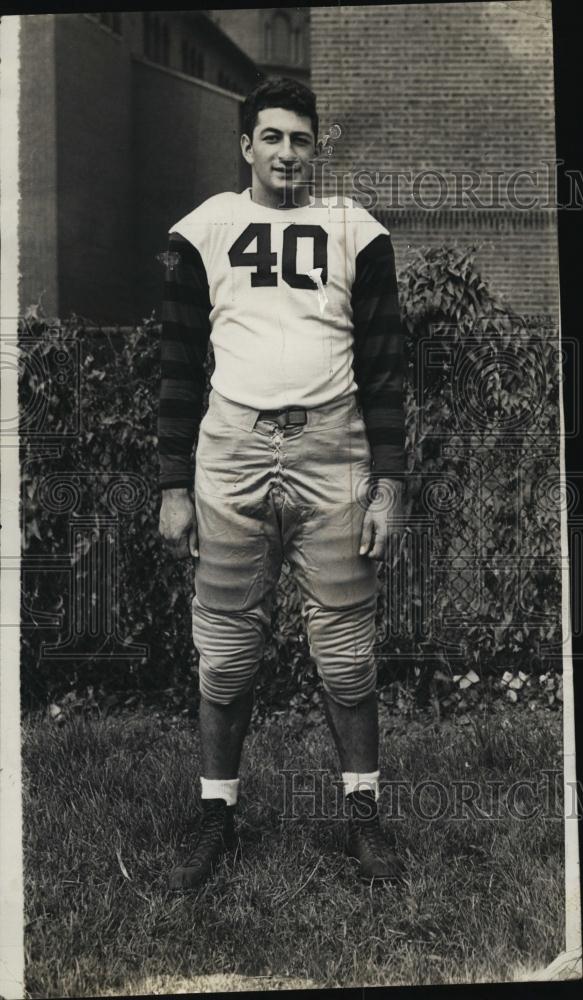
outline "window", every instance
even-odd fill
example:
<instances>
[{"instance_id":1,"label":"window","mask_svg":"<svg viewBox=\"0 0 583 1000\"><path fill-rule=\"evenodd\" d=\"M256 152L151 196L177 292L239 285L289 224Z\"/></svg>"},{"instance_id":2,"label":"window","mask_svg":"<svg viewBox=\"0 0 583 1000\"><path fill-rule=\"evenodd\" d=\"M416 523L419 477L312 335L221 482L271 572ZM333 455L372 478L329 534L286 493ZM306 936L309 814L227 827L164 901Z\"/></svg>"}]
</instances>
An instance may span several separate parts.
<instances>
[{"instance_id":1,"label":"window","mask_svg":"<svg viewBox=\"0 0 583 1000\"><path fill-rule=\"evenodd\" d=\"M121 35L122 31L121 26L121 16L119 13L107 12L103 12L96 15L101 23L117 34Z\"/></svg>"},{"instance_id":2,"label":"window","mask_svg":"<svg viewBox=\"0 0 583 1000\"><path fill-rule=\"evenodd\" d=\"M302 32L301 28L295 28L293 34L293 60L297 65L303 61L302 56L303 56L302 49Z\"/></svg>"},{"instance_id":3,"label":"window","mask_svg":"<svg viewBox=\"0 0 583 1000\"><path fill-rule=\"evenodd\" d=\"M204 78L204 58L202 53L194 46L189 44L188 40L183 39L181 46L182 62L182 71L185 73L194 77Z\"/></svg>"},{"instance_id":4,"label":"window","mask_svg":"<svg viewBox=\"0 0 583 1000\"><path fill-rule=\"evenodd\" d=\"M143 45L144 55L149 59L156 62L161 62L163 57L162 34L160 19L156 16L148 12L143 12Z\"/></svg>"},{"instance_id":5,"label":"window","mask_svg":"<svg viewBox=\"0 0 583 1000\"><path fill-rule=\"evenodd\" d=\"M168 66L170 62L170 37L168 23L163 23L161 31L161 60L162 64Z\"/></svg>"},{"instance_id":6,"label":"window","mask_svg":"<svg viewBox=\"0 0 583 1000\"><path fill-rule=\"evenodd\" d=\"M153 45L152 46L152 57L156 62L160 62L161 52L161 34L160 23L158 17L153 17L152 22Z\"/></svg>"},{"instance_id":7,"label":"window","mask_svg":"<svg viewBox=\"0 0 583 1000\"><path fill-rule=\"evenodd\" d=\"M152 30L151 15L147 12L143 12L143 50L146 57L150 58L152 54Z\"/></svg>"},{"instance_id":8,"label":"window","mask_svg":"<svg viewBox=\"0 0 583 1000\"><path fill-rule=\"evenodd\" d=\"M274 16L272 22L272 36L273 50L272 55L275 60L285 62L289 61L291 45L291 30L289 21L287 16L281 12L277 12Z\"/></svg>"},{"instance_id":9,"label":"window","mask_svg":"<svg viewBox=\"0 0 583 1000\"><path fill-rule=\"evenodd\" d=\"M145 11L142 16L143 20L143 49L145 57L166 66L170 65L170 29L168 23L162 20L157 16ZM187 58L184 42L182 48L182 65L184 72Z\"/></svg>"}]
</instances>

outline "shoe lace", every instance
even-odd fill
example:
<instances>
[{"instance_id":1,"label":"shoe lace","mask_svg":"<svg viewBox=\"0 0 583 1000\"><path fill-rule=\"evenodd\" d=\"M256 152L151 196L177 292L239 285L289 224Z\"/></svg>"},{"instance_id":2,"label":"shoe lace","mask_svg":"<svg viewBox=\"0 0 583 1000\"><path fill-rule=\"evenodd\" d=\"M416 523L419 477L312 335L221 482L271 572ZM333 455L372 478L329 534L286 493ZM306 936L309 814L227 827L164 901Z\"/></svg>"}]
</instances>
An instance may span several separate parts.
<instances>
[{"instance_id":1,"label":"shoe lace","mask_svg":"<svg viewBox=\"0 0 583 1000\"><path fill-rule=\"evenodd\" d=\"M214 803L204 808L202 818L197 837L192 853L186 861L186 865L191 867L201 863L201 856L204 851L214 848L223 836L225 823L225 807L220 803Z\"/></svg>"},{"instance_id":2,"label":"shoe lace","mask_svg":"<svg viewBox=\"0 0 583 1000\"><path fill-rule=\"evenodd\" d=\"M379 817L375 816L359 823L358 828L360 833L370 850L377 856L382 858L386 856L387 852L390 848L380 826Z\"/></svg>"}]
</instances>

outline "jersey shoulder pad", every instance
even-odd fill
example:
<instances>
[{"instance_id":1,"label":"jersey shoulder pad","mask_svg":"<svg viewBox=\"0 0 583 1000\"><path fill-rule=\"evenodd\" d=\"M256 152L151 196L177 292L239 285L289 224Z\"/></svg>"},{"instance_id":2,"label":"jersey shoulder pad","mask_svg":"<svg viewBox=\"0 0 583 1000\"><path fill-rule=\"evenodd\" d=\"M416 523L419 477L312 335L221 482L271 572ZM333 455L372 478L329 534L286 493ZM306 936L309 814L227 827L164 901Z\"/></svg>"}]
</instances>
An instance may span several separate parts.
<instances>
[{"instance_id":1,"label":"jersey shoulder pad","mask_svg":"<svg viewBox=\"0 0 583 1000\"><path fill-rule=\"evenodd\" d=\"M385 227L365 208L357 201L351 198L345 198L345 208L350 219L354 224L369 225L373 224L382 228L385 232L389 233L389 230Z\"/></svg>"},{"instance_id":2,"label":"jersey shoulder pad","mask_svg":"<svg viewBox=\"0 0 583 1000\"><path fill-rule=\"evenodd\" d=\"M366 209L357 202L350 198L346 198L346 217L353 229L355 238L355 249L357 254L379 236L390 236L390 231Z\"/></svg>"},{"instance_id":3,"label":"jersey shoulder pad","mask_svg":"<svg viewBox=\"0 0 583 1000\"><path fill-rule=\"evenodd\" d=\"M231 215L233 204L233 199L238 196L232 192L223 192L207 199L171 227L168 234L177 233L199 248L203 245L211 227Z\"/></svg>"}]
</instances>

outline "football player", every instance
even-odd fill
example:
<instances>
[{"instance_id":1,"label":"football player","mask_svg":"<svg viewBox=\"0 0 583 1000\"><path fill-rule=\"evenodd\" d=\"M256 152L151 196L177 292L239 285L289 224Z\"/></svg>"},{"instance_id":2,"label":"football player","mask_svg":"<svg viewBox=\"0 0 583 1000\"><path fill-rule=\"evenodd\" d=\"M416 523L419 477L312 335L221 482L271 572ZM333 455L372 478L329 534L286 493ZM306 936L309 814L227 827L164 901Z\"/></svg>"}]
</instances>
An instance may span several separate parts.
<instances>
[{"instance_id":1,"label":"football player","mask_svg":"<svg viewBox=\"0 0 583 1000\"><path fill-rule=\"evenodd\" d=\"M325 712L339 757L348 815L346 848L364 879L400 880L403 862L381 829L377 805L379 786L378 731L374 646L378 571L392 522L398 516L404 464L403 347L393 249L389 232L364 209L347 198L315 198L310 185L319 130L314 93L297 81L278 79L263 82L245 99L241 151L252 171L251 188L212 196L170 228L163 314L161 393L159 415L161 534L176 556L194 558L193 636L199 655L202 820L193 848L170 876L171 888L194 888L204 881L233 842L241 753L252 710L254 677L260 665L274 594L284 557L300 588L310 649L322 681ZM216 357L208 409L201 422L209 337ZM194 476L190 457L198 431ZM371 483L382 499L371 504Z\"/></svg>"}]
</instances>

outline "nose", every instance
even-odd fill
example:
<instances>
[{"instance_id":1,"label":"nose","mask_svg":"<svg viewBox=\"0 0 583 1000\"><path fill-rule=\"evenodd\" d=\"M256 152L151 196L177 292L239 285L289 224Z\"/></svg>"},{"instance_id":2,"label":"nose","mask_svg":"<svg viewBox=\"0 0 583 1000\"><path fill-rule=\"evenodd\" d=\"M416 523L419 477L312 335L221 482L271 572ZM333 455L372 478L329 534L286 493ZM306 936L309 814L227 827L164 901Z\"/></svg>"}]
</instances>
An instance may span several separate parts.
<instances>
[{"instance_id":1,"label":"nose","mask_svg":"<svg viewBox=\"0 0 583 1000\"><path fill-rule=\"evenodd\" d=\"M290 164L296 161L297 157L293 149L290 137L285 136L282 141L279 153L279 159L284 163Z\"/></svg>"}]
</instances>

